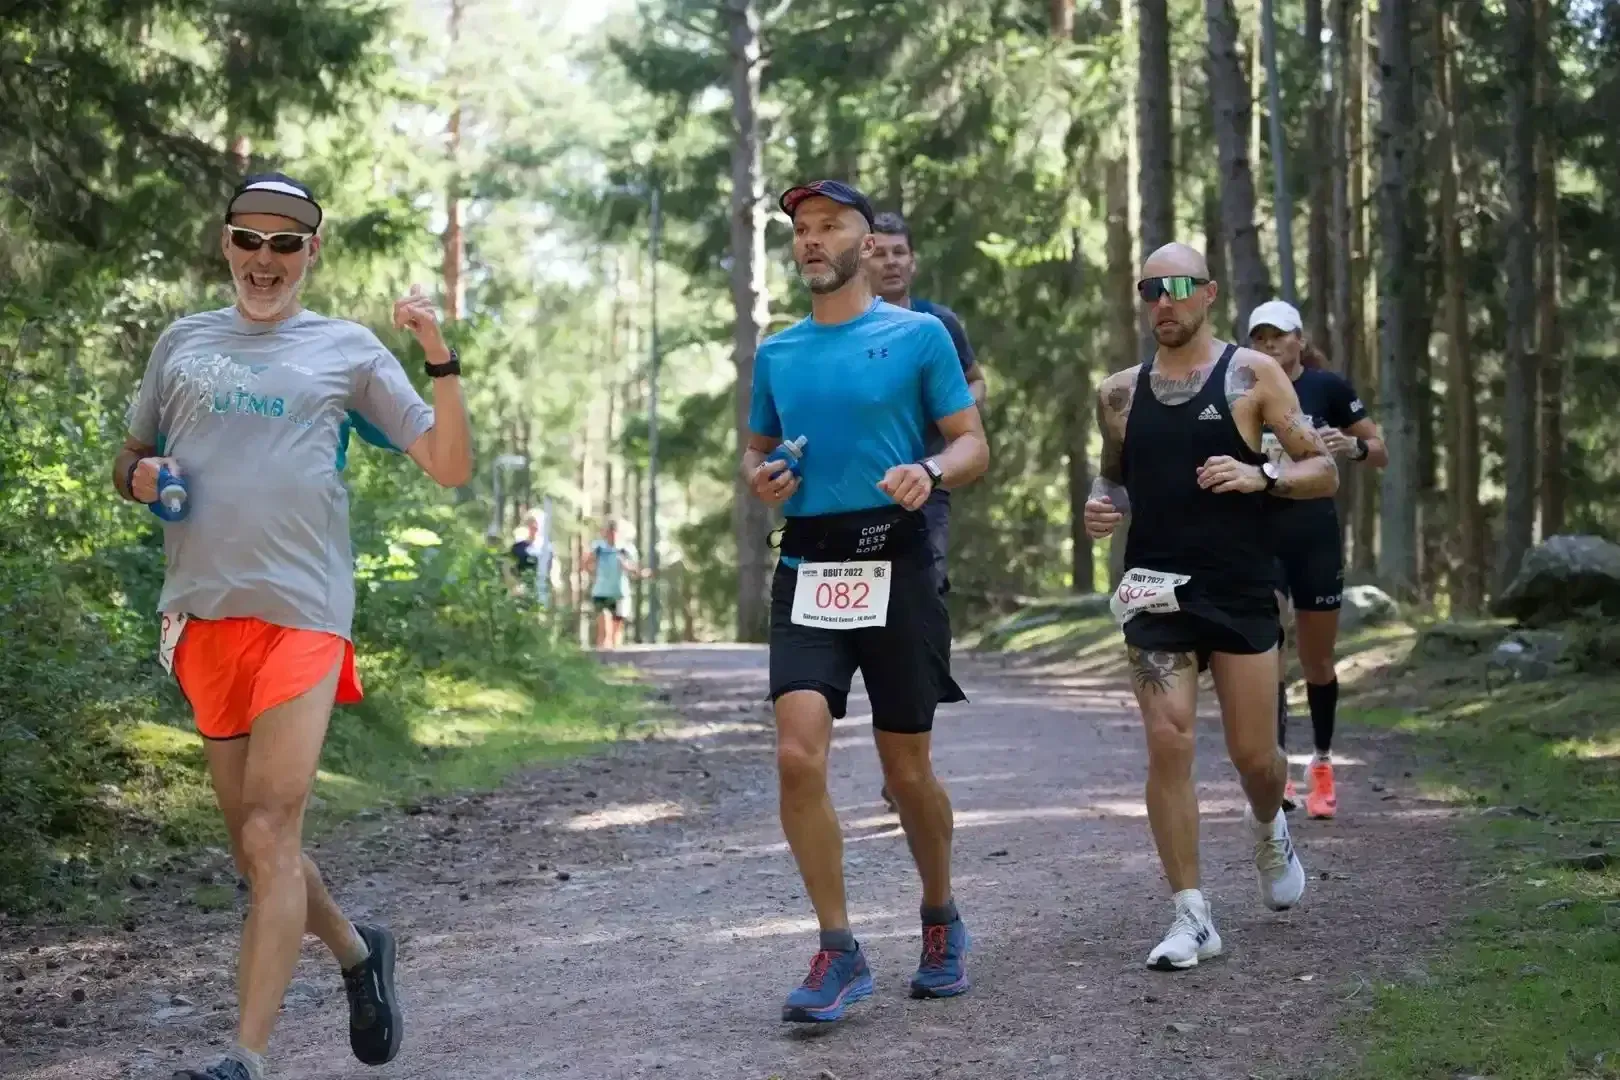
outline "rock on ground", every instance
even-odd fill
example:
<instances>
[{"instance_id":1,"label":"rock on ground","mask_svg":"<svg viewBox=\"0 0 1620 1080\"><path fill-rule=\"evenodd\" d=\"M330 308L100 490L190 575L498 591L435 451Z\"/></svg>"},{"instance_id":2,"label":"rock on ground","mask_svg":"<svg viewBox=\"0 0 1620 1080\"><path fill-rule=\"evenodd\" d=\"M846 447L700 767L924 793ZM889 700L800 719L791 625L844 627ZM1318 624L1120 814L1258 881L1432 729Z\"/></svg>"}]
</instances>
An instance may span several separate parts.
<instances>
[{"instance_id":1,"label":"rock on ground","mask_svg":"<svg viewBox=\"0 0 1620 1080\"><path fill-rule=\"evenodd\" d=\"M1591 535L1558 535L1550 538L1527 554L1516 577L1493 605L1493 612L1534 626L1579 616L1595 610L1606 617L1620 616L1620 546Z\"/></svg>"}]
</instances>

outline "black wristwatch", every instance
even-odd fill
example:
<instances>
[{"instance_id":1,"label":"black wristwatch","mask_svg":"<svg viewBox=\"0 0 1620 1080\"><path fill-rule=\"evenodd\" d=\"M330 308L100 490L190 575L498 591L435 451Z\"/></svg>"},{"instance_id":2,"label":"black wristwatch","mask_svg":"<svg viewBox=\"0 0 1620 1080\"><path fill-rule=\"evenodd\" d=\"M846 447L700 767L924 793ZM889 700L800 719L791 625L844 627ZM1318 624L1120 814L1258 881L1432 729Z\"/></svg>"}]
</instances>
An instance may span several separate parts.
<instances>
[{"instance_id":1,"label":"black wristwatch","mask_svg":"<svg viewBox=\"0 0 1620 1080\"><path fill-rule=\"evenodd\" d=\"M1352 460L1357 461L1364 461L1370 455L1370 448L1366 440L1361 437L1355 437L1355 442L1358 453Z\"/></svg>"},{"instance_id":2,"label":"black wristwatch","mask_svg":"<svg viewBox=\"0 0 1620 1080\"><path fill-rule=\"evenodd\" d=\"M936 461L932 457L924 459L918 463L922 466L930 478L932 488L937 489L941 486L943 479L943 471Z\"/></svg>"},{"instance_id":3,"label":"black wristwatch","mask_svg":"<svg viewBox=\"0 0 1620 1080\"><path fill-rule=\"evenodd\" d=\"M1280 475L1277 465L1271 462L1266 462L1260 466L1260 470L1264 478L1265 482L1264 492L1269 492L1274 488L1278 481Z\"/></svg>"},{"instance_id":4,"label":"black wristwatch","mask_svg":"<svg viewBox=\"0 0 1620 1080\"><path fill-rule=\"evenodd\" d=\"M449 351L449 359L442 364L424 363L424 370L429 377L434 379L452 376L460 376L461 370L459 359L459 353L452 347Z\"/></svg>"}]
</instances>

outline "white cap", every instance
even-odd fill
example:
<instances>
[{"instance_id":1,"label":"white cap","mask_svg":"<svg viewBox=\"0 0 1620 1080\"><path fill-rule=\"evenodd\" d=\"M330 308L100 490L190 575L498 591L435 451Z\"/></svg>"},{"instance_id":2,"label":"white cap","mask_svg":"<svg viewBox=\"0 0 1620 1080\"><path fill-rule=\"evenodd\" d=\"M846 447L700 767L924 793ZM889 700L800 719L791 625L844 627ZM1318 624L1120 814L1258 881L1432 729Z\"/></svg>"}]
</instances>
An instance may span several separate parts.
<instances>
[{"instance_id":1,"label":"white cap","mask_svg":"<svg viewBox=\"0 0 1620 1080\"><path fill-rule=\"evenodd\" d=\"M1258 327L1270 325L1286 333L1301 331L1303 324L1300 314L1294 306L1282 300L1272 300L1255 307L1250 316L1248 329L1251 336Z\"/></svg>"}]
</instances>

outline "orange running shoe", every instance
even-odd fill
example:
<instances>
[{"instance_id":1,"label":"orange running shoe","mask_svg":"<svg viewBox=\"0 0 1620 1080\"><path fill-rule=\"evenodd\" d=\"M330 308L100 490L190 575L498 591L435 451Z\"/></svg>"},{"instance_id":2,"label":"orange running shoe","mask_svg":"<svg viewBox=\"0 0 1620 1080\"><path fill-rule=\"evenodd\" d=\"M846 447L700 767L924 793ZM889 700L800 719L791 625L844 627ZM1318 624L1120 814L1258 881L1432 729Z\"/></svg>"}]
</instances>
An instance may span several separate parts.
<instances>
[{"instance_id":1,"label":"orange running shoe","mask_svg":"<svg viewBox=\"0 0 1620 1080\"><path fill-rule=\"evenodd\" d=\"M1283 812L1292 812L1298 808L1298 798L1295 783L1291 775L1287 779L1282 805Z\"/></svg>"},{"instance_id":2,"label":"orange running shoe","mask_svg":"<svg viewBox=\"0 0 1620 1080\"><path fill-rule=\"evenodd\" d=\"M1315 819L1332 819L1336 813L1337 803L1332 765L1330 760L1316 759L1309 765L1308 770L1311 786L1306 802L1308 817Z\"/></svg>"}]
</instances>

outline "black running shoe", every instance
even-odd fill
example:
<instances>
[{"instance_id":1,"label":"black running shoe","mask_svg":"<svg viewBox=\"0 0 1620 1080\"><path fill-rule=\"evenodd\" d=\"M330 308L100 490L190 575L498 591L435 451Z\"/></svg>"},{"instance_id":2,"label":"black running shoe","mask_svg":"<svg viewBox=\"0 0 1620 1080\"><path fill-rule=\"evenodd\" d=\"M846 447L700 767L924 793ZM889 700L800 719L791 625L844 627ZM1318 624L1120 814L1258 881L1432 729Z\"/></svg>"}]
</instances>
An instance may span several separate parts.
<instances>
[{"instance_id":1,"label":"black running shoe","mask_svg":"<svg viewBox=\"0 0 1620 1080\"><path fill-rule=\"evenodd\" d=\"M250 1074L246 1065L233 1058L226 1058L204 1070L183 1070L174 1072L171 1080L250 1080Z\"/></svg>"},{"instance_id":2,"label":"black running shoe","mask_svg":"<svg viewBox=\"0 0 1620 1080\"><path fill-rule=\"evenodd\" d=\"M394 1059L401 1044L403 1032L403 1015L398 1003L394 983L396 948L394 936L385 928L355 923L355 928L370 949L367 959L354 967L342 971L350 1009L350 1038L352 1051L360 1062L370 1065L383 1065Z\"/></svg>"}]
</instances>

